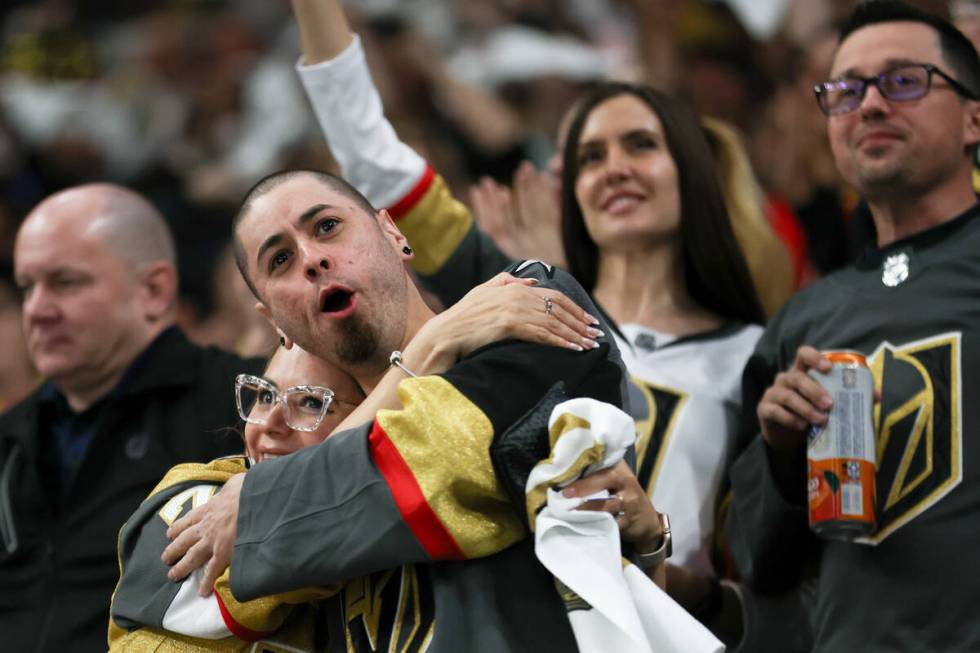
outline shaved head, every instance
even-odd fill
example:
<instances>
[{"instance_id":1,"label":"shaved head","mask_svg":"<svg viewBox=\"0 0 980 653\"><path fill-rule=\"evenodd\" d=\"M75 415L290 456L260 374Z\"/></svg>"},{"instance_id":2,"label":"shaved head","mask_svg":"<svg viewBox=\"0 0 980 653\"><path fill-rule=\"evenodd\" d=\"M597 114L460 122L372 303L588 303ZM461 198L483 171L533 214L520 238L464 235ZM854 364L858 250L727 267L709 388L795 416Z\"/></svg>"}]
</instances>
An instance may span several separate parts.
<instances>
[{"instance_id":1,"label":"shaved head","mask_svg":"<svg viewBox=\"0 0 980 653\"><path fill-rule=\"evenodd\" d=\"M174 242L162 215L143 197L118 185L91 184L63 190L45 199L31 211L17 233L14 255L15 277L23 299L22 319L31 358L40 373L54 381L76 411L82 409L111 389L135 358L165 329L173 323L176 309L177 279Z\"/></svg>"},{"instance_id":2,"label":"shaved head","mask_svg":"<svg viewBox=\"0 0 980 653\"><path fill-rule=\"evenodd\" d=\"M238 236L238 227L243 219L251 210L255 201L282 184L298 177L309 176L331 189L350 199L370 216L374 216L377 211L360 191L343 179L334 175L320 171L305 169L301 169L273 173L262 178L247 192L233 220L233 245L235 260L240 272L249 288L257 299L262 300L250 277L246 256Z\"/></svg>"},{"instance_id":3,"label":"shaved head","mask_svg":"<svg viewBox=\"0 0 980 653\"><path fill-rule=\"evenodd\" d=\"M176 267L176 257L174 241L166 221L157 209L141 195L118 185L103 183L95 183L70 188L48 197L32 210L20 229L30 229L32 222L52 220L55 215L71 215L72 229L89 233L99 238L110 252L136 267L155 262L164 262ZM67 205L83 205L86 210L67 214L60 210Z\"/></svg>"}]
</instances>

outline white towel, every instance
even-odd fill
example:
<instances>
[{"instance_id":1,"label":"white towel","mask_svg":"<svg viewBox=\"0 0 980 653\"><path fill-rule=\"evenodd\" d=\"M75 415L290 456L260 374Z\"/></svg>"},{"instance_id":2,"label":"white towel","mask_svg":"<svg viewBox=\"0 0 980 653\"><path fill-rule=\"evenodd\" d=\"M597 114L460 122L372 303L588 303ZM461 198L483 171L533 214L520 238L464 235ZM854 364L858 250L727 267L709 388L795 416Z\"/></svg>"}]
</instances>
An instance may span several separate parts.
<instances>
[{"instance_id":1,"label":"white towel","mask_svg":"<svg viewBox=\"0 0 980 653\"><path fill-rule=\"evenodd\" d=\"M613 406L590 399L578 398L557 405L549 420L552 455L533 469L527 482L528 508L535 530L535 549L538 558L560 584L580 653L596 653L616 650L643 653L721 653L725 647L710 632L650 580L646 574L621 558L619 531L613 515L603 512L574 510L586 499L608 496L566 498L552 487L563 487L576 479L617 463L635 439L635 425L628 415Z\"/></svg>"}]
</instances>

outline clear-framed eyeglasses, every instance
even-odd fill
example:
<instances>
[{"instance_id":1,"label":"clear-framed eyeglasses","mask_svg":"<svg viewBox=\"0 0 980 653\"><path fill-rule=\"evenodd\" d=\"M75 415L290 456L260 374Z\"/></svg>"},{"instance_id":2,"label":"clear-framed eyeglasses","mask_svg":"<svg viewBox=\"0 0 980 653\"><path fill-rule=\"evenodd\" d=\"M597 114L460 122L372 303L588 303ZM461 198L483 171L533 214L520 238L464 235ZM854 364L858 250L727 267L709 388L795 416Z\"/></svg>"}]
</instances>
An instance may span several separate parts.
<instances>
[{"instance_id":1,"label":"clear-framed eyeglasses","mask_svg":"<svg viewBox=\"0 0 980 653\"><path fill-rule=\"evenodd\" d=\"M241 374L236 377L235 391L237 408L240 416L245 422L253 424L265 424L275 407L281 403L284 420L289 427L298 431L311 432L318 428L327 414L330 406L334 399L334 392L326 387L311 385L297 385L281 391L270 381L264 378L247 374Z\"/></svg>"},{"instance_id":2,"label":"clear-framed eyeglasses","mask_svg":"<svg viewBox=\"0 0 980 653\"><path fill-rule=\"evenodd\" d=\"M869 77L845 76L816 85L814 91L820 108L826 116L841 115L858 109L862 103L869 86L874 85L882 96L890 101L912 101L923 97L931 90L933 75L937 75L947 82L956 93L968 99L977 99L976 95L955 79L934 65L928 64L905 64Z\"/></svg>"}]
</instances>

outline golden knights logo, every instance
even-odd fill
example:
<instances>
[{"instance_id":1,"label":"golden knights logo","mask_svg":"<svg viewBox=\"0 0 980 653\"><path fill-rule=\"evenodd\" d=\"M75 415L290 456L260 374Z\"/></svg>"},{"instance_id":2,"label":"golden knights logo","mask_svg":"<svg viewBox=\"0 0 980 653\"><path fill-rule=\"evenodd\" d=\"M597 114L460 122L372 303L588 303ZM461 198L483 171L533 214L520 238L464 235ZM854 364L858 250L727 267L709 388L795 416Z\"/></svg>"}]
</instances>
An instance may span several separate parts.
<instances>
[{"instance_id":1,"label":"golden knights logo","mask_svg":"<svg viewBox=\"0 0 980 653\"><path fill-rule=\"evenodd\" d=\"M654 487L662 465L664 456L675 430L677 419L688 398L688 394L666 386L655 385L631 376L629 380L630 410L636 422L637 438L636 448L637 462L637 477L642 486L649 489Z\"/></svg>"},{"instance_id":2,"label":"golden knights logo","mask_svg":"<svg viewBox=\"0 0 980 653\"><path fill-rule=\"evenodd\" d=\"M349 651L398 651L408 653L426 651L434 633L434 603L430 581L426 573L419 574L414 565L406 565L396 570L389 570L362 577L349 582L343 592L345 635Z\"/></svg>"},{"instance_id":3,"label":"golden knights logo","mask_svg":"<svg viewBox=\"0 0 980 653\"><path fill-rule=\"evenodd\" d=\"M961 335L957 331L896 347L888 342L883 342L867 360L874 377L875 387L882 392L882 401L875 406L874 418L877 448L877 500L878 530L874 535L858 541L870 544L877 544L935 504L961 482L962 473L961 386Z\"/></svg>"}]
</instances>

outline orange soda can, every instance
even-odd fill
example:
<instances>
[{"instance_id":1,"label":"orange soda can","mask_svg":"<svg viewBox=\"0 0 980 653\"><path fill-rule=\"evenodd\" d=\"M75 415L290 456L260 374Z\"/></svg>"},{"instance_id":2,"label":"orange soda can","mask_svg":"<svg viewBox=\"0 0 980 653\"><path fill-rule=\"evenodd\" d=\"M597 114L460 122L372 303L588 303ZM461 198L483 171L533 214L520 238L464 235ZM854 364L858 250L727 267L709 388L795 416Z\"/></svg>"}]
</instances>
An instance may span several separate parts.
<instances>
[{"instance_id":1,"label":"orange soda can","mask_svg":"<svg viewBox=\"0 0 980 653\"><path fill-rule=\"evenodd\" d=\"M863 354L849 351L822 352L833 364L833 368L827 375L811 369L808 374L820 383L831 396L833 403L826 426L810 426L807 445L807 487L810 527L817 534L827 539L850 540L873 533L876 527L875 508L875 493L876 453L873 426L873 379Z\"/></svg>"}]
</instances>

